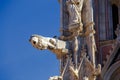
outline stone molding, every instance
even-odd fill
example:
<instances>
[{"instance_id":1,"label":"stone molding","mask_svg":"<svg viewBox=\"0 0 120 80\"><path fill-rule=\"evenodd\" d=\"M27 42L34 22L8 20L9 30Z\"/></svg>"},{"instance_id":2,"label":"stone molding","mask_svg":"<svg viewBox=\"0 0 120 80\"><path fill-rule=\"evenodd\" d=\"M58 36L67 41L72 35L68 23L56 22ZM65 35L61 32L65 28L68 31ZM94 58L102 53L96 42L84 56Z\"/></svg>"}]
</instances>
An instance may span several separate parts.
<instances>
[{"instance_id":1,"label":"stone molding","mask_svg":"<svg viewBox=\"0 0 120 80\"><path fill-rule=\"evenodd\" d=\"M104 77L103 80L112 80L110 79L112 75L116 70L120 68L120 61L119 61L115 63L109 68ZM116 74L115 76L117 76ZM120 71L119 70L119 72L120 72Z\"/></svg>"},{"instance_id":2,"label":"stone molding","mask_svg":"<svg viewBox=\"0 0 120 80\"><path fill-rule=\"evenodd\" d=\"M106 62L105 63L104 67L102 69L101 75L104 79L104 76L109 68L109 67L111 63L114 58L115 55L120 47L119 45L120 45L120 44L114 44L113 45L113 51L110 51L110 53L109 57L108 57Z\"/></svg>"},{"instance_id":3,"label":"stone molding","mask_svg":"<svg viewBox=\"0 0 120 80\"><path fill-rule=\"evenodd\" d=\"M100 46L102 46L110 44L114 44L115 42L115 40L103 40L105 41L100 41Z\"/></svg>"}]
</instances>

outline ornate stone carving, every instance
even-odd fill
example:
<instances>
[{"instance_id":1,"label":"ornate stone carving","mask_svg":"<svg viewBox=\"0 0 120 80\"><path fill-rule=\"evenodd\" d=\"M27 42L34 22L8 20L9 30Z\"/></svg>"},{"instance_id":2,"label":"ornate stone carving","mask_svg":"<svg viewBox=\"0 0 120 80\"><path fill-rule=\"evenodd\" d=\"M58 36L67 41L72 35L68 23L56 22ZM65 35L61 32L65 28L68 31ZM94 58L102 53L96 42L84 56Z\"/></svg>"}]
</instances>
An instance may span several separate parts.
<instances>
[{"instance_id":1,"label":"ornate stone carving","mask_svg":"<svg viewBox=\"0 0 120 80\"><path fill-rule=\"evenodd\" d=\"M79 78L79 74L78 71L79 73L78 69L74 69L74 67L73 66L69 66L69 69L71 74L74 78L78 80Z\"/></svg>"},{"instance_id":2,"label":"ornate stone carving","mask_svg":"<svg viewBox=\"0 0 120 80\"><path fill-rule=\"evenodd\" d=\"M52 76L54 77L50 77L49 80L63 80L61 76Z\"/></svg>"},{"instance_id":3,"label":"ornate stone carving","mask_svg":"<svg viewBox=\"0 0 120 80\"><path fill-rule=\"evenodd\" d=\"M39 35L32 35L30 39L30 41L33 46L34 47L41 50L48 49L55 53L58 59L60 59L62 56L67 54L68 52L68 48L69 44L65 41L64 41L57 39L48 37L44 37Z\"/></svg>"},{"instance_id":4,"label":"ornate stone carving","mask_svg":"<svg viewBox=\"0 0 120 80\"><path fill-rule=\"evenodd\" d=\"M99 63L96 68L94 65L93 63L92 65L92 63L88 58L86 55L85 51L83 48L81 55L81 57L79 58L81 58L79 66L77 68L73 66L70 65L69 68L71 75L74 79L75 80L81 80L81 78L78 77L80 76L79 72L83 72L82 75L84 76L82 76L82 80L95 80L96 76L100 75L101 73L101 66ZM80 69L83 67L83 70Z\"/></svg>"},{"instance_id":5,"label":"ornate stone carving","mask_svg":"<svg viewBox=\"0 0 120 80\"><path fill-rule=\"evenodd\" d=\"M82 31L82 27L81 16L81 12L82 8L81 1L79 0L67 0L66 2L67 8L69 15L69 21L68 30L73 32L79 29L81 31Z\"/></svg>"},{"instance_id":6,"label":"ornate stone carving","mask_svg":"<svg viewBox=\"0 0 120 80\"><path fill-rule=\"evenodd\" d=\"M101 65L99 63L97 67L98 68L94 67L94 65L87 59L89 58L85 58L85 77L89 79L87 80L95 80L95 77L101 74Z\"/></svg>"},{"instance_id":7,"label":"ornate stone carving","mask_svg":"<svg viewBox=\"0 0 120 80\"><path fill-rule=\"evenodd\" d=\"M51 78L48 80L85 80L95 80L95 77L101 73L101 65L98 65L98 68L96 68L95 61L95 56L96 46L94 37L95 31L93 27L94 23L93 24L93 19L92 2L91 0L64 0L62 1L60 0L62 5L62 9L64 5L66 5L69 19L68 24L66 27L62 27L62 29L64 29L62 35L59 39L47 37L45 37L38 35L32 35L30 39L31 44L36 48L42 50L48 49L49 50L56 54L57 58L64 61L63 62L61 73L60 76L49 77ZM63 35L67 30L68 34ZM63 15L64 17L64 19L66 19L65 15ZM87 56L89 56L89 60L88 58ZM65 24L67 24L66 22ZM82 47L83 45L83 49ZM67 79L66 78L67 75ZM71 55L73 56L70 56Z\"/></svg>"},{"instance_id":8,"label":"ornate stone carving","mask_svg":"<svg viewBox=\"0 0 120 80\"><path fill-rule=\"evenodd\" d=\"M67 0L66 2L67 8L69 15L67 16L69 16L68 31L71 32L71 35L67 36L62 35L60 38L60 39L70 41L72 40L75 41L75 37L84 37L86 41L85 40L88 49L88 53L91 61L92 61L93 64L95 64L95 56L96 46L94 37L95 31L93 27L94 26L93 17L92 4L91 6L92 2L91 0ZM75 43L74 41L73 44Z\"/></svg>"}]
</instances>

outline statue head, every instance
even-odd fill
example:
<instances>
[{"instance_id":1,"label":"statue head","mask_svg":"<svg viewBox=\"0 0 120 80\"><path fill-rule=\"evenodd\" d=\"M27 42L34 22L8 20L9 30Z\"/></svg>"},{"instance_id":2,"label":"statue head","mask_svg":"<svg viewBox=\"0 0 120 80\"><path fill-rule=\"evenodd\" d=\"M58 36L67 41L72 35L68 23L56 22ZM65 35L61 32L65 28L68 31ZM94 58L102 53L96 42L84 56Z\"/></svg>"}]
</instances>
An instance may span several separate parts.
<instances>
[{"instance_id":1,"label":"statue head","mask_svg":"<svg viewBox=\"0 0 120 80\"><path fill-rule=\"evenodd\" d=\"M41 50L46 49L47 49L47 45L43 39L43 37L41 36L36 35L32 35L30 38L29 42L30 40L30 42L33 46L34 47Z\"/></svg>"}]
</instances>

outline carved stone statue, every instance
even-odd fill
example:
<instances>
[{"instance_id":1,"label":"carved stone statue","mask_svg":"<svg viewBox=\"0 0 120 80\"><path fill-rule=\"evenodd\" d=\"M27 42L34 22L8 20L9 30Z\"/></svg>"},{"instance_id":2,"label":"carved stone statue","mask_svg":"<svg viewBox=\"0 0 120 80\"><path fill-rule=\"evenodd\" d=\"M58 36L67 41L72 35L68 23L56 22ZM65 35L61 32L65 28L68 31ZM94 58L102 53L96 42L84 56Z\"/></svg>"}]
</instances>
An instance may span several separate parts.
<instances>
[{"instance_id":1,"label":"carved stone statue","mask_svg":"<svg viewBox=\"0 0 120 80\"><path fill-rule=\"evenodd\" d=\"M75 45L76 45L73 50L74 50L74 52L75 54L77 50L75 50L78 45L74 44L77 42L79 42L74 38L77 37L83 37L85 38L86 46L87 44L88 54L89 55L91 62L92 60L92 63L95 67L95 59L96 45L94 37L95 31L93 25L94 27L93 16L93 11L92 4L92 0L68 0L66 1L67 5L67 9L69 14L69 19L68 30L73 33L71 35L66 37L65 35L64 37L64 35L60 37L64 40L73 40L73 38L75 42L72 43Z\"/></svg>"},{"instance_id":2,"label":"carved stone statue","mask_svg":"<svg viewBox=\"0 0 120 80\"><path fill-rule=\"evenodd\" d=\"M57 58L60 59L62 67L60 76L56 76L50 77L50 79L49 80L87 80L95 80L97 75L99 75L101 71L101 65L98 65L97 69L95 63L95 58L96 46L94 37L95 31L93 27L94 25L93 19L92 0L61 0L62 5L65 4L67 8L67 11L65 12L68 12L67 17L69 18L68 23L66 21L67 26L64 26L63 29L63 33L59 39L47 37L45 37L38 35L32 35L30 39L31 44L36 48L42 50L48 49L49 50L56 54ZM119 36L120 31L118 28L116 32L116 33L119 38ZM67 20L64 14L64 19ZM65 74L68 73L70 74ZM83 50L82 48L83 46ZM89 59L88 57L89 55ZM62 7L63 9L63 6ZM66 31L68 32L65 32Z\"/></svg>"},{"instance_id":3,"label":"carved stone statue","mask_svg":"<svg viewBox=\"0 0 120 80\"><path fill-rule=\"evenodd\" d=\"M67 41L64 41L53 38L40 36L41 35L32 35L30 39L30 41L33 46L34 47L38 49L43 50L48 49L55 53L58 59L60 59L62 56L67 54L68 53L68 49L69 45Z\"/></svg>"},{"instance_id":4,"label":"carved stone statue","mask_svg":"<svg viewBox=\"0 0 120 80\"><path fill-rule=\"evenodd\" d=\"M30 41L34 47L41 50L46 49L55 49L56 47L56 43L55 39L47 38L49 37L46 38L42 36L34 35L32 35Z\"/></svg>"},{"instance_id":5,"label":"carved stone statue","mask_svg":"<svg viewBox=\"0 0 120 80\"><path fill-rule=\"evenodd\" d=\"M80 29L78 30L82 31L82 26L81 17L81 13L82 7L81 9L82 4L81 4L80 0L67 0L66 2L67 8L69 15L69 21L68 30L70 31L74 31Z\"/></svg>"},{"instance_id":6,"label":"carved stone statue","mask_svg":"<svg viewBox=\"0 0 120 80\"><path fill-rule=\"evenodd\" d=\"M61 76L53 76L52 78L51 76L49 80L63 80Z\"/></svg>"}]
</instances>

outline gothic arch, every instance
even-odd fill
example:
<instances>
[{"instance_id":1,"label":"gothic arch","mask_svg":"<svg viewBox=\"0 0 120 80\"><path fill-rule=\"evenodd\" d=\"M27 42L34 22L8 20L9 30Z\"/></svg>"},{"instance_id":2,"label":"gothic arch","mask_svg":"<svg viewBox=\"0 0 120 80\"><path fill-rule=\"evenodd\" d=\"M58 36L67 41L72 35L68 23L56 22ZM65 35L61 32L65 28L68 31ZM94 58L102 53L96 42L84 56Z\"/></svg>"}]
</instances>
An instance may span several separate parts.
<instances>
[{"instance_id":1,"label":"gothic arch","mask_svg":"<svg viewBox=\"0 0 120 80\"><path fill-rule=\"evenodd\" d=\"M104 77L104 80L120 80L120 73L119 75L120 71L120 61L119 61L115 63L109 68Z\"/></svg>"},{"instance_id":2,"label":"gothic arch","mask_svg":"<svg viewBox=\"0 0 120 80\"><path fill-rule=\"evenodd\" d=\"M118 5L117 7L114 3L112 6L112 16L113 28L113 37L115 40L116 36L116 35L114 31L116 30L117 26L119 23L119 14Z\"/></svg>"},{"instance_id":3,"label":"gothic arch","mask_svg":"<svg viewBox=\"0 0 120 80\"><path fill-rule=\"evenodd\" d=\"M120 0L111 0L111 3L116 5L119 6L120 6Z\"/></svg>"}]
</instances>

